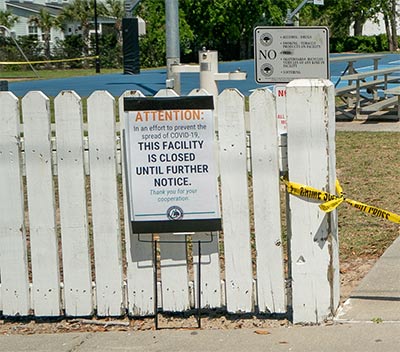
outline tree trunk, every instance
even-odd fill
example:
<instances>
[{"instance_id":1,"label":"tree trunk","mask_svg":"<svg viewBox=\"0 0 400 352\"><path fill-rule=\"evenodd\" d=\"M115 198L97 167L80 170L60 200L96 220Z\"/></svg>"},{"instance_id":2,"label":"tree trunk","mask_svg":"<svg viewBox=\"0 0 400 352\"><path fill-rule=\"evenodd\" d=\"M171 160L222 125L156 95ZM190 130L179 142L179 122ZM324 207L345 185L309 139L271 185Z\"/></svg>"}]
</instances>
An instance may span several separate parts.
<instances>
[{"instance_id":1,"label":"tree trunk","mask_svg":"<svg viewBox=\"0 0 400 352\"><path fill-rule=\"evenodd\" d=\"M388 41L389 51L393 51L393 38L392 36L390 23L389 18L387 14L384 14L384 17L385 29Z\"/></svg>"},{"instance_id":2,"label":"tree trunk","mask_svg":"<svg viewBox=\"0 0 400 352\"><path fill-rule=\"evenodd\" d=\"M397 51L398 47L397 32L396 10L396 0L392 0L391 3L392 7L390 19L391 31L392 37L392 41L393 49L390 51Z\"/></svg>"},{"instance_id":3,"label":"tree trunk","mask_svg":"<svg viewBox=\"0 0 400 352\"><path fill-rule=\"evenodd\" d=\"M358 19L356 19L354 23L354 36L360 36L362 35L362 31L364 22Z\"/></svg>"},{"instance_id":4,"label":"tree trunk","mask_svg":"<svg viewBox=\"0 0 400 352\"><path fill-rule=\"evenodd\" d=\"M43 37L45 44L45 53L46 59L50 59L51 52L50 51L50 33L49 31L45 31L44 34L44 39Z\"/></svg>"}]
</instances>

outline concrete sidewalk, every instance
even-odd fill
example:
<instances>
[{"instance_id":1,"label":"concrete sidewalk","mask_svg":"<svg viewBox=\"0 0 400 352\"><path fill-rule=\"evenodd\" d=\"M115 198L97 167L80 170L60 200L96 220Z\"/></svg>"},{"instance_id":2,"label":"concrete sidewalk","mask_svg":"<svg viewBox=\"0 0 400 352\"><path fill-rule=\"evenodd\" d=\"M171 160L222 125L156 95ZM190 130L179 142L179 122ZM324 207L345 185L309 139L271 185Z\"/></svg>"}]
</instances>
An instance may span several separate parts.
<instances>
[{"instance_id":1,"label":"concrete sidewalk","mask_svg":"<svg viewBox=\"0 0 400 352\"><path fill-rule=\"evenodd\" d=\"M349 351L353 352L400 351L400 238L398 238L378 261L341 309L333 323L317 326L294 326L265 329L207 330L168 330L133 332L77 333L0 336L0 352L11 352L29 351L34 352L95 352L161 351L176 352L197 351L228 352L259 351L328 352Z\"/></svg>"},{"instance_id":2,"label":"concrete sidewalk","mask_svg":"<svg viewBox=\"0 0 400 352\"><path fill-rule=\"evenodd\" d=\"M45 335L20 336L16 335L0 337L0 351L15 352L29 351L34 352L110 352L140 351L153 352L165 351L172 352L222 351L237 352L257 351L270 352L290 351L295 352L338 352L349 351L354 352L399 351L400 341L400 324L396 323L386 324L361 323L363 324L339 324L327 326L300 327L300 326L273 328L264 331L269 334L257 334L255 330L195 330L189 331L169 330L134 332L78 333L72 333Z\"/></svg>"},{"instance_id":3,"label":"concrete sidewalk","mask_svg":"<svg viewBox=\"0 0 400 352\"><path fill-rule=\"evenodd\" d=\"M277 328L270 329L268 335L257 334L254 330L203 330L185 331L171 330L131 332L83 333L78 334L74 333L44 335L20 336L16 335L0 337L0 351L15 352L29 351L33 352L79 352L146 351L150 352L166 351L170 352L205 351L219 352L224 351L235 352L260 351L267 352L271 351L316 352L337 352L348 351L357 352L398 351L400 343L400 324L380 324L366 323L364 324L350 324L326 326L302 327L298 326Z\"/></svg>"},{"instance_id":4,"label":"concrete sidewalk","mask_svg":"<svg viewBox=\"0 0 400 352\"><path fill-rule=\"evenodd\" d=\"M370 121L366 120L355 120L351 121L336 121L336 131L361 132L400 132L400 121L387 121L383 120L379 121L375 120Z\"/></svg>"},{"instance_id":5,"label":"concrete sidewalk","mask_svg":"<svg viewBox=\"0 0 400 352\"><path fill-rule=\"evenodd\" d=\"M352 293L350 297L341 308L338 313L335 321L340 322L369 322L373 321L394 322L400 322L400 237L398 237L382 256L375 265Z\"/></svg>"}]
</instances>

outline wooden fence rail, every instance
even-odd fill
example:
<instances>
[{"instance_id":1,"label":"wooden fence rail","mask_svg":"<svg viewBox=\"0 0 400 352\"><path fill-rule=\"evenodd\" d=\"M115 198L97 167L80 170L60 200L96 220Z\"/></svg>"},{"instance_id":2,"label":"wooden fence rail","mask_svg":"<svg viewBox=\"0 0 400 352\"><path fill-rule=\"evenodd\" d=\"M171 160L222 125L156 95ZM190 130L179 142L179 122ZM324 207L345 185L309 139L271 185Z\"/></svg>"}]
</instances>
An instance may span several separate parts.
<instances>
[{"instance_id":1,"label":"wooden fence rail","mask_svg":"<svg viewBox=\"0 0 400 352\"><path fill-rule=\"evenodd\" d=\"M119 125L116 121L115 100L107 91L96 91L87 100L87 131L84 127L82 101L73 91L63 91L54 100L55 128L52 128L49 97L33 90L20 100L9 92L0 92L0 310L3 316L34 316L38 317L79 316L145 316L154 314L153 234L132 234L129 220L126 197L124 150L121 140L124 135L123 97L141 95L139 91L129 91L119 98ZM281 192L275 98L268 89L256 90L249 98L250 133L245 130L245 98L235 89L224 90L217 99L218 148L223 226L223 234L196 232L188 243L159 243L160 273L159 281L160 305L164 311L180 312L193 308L198 302L197 291L198 249L194 242L206 238L213 239L202 245L201 258L201 302L203 308L221 308L230 313L272 313L287 314L293 310L293 321L320 322L334 312L338 304L337 221L335 211L330 215L321 212L314 204L292 196L288 197L288 261L284 260L281 213ZM329 81L295 81L287 86L288 150L289 177L295 181L332 191L335 178L334 137L334 87ZM175 95L172 90L161 90L156 97ZM251 173L249 169L248 139L250 143ZM177 239L175 234L163 234L164 238ZM206 94L196 91L191 94Z\"/></svg>"}]
</instances>

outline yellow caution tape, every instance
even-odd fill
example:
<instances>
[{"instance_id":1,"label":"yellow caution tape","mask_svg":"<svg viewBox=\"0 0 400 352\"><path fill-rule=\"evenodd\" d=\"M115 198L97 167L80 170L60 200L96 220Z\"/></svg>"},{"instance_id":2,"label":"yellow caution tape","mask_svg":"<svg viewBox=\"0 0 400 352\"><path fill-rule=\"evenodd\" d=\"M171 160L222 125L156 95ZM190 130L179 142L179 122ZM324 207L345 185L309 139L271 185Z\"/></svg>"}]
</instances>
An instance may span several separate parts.
<instances>
[{"instance_id":1,"label":"yellow caution tape","mask_svg":"<svg viewBox=\"0 0 400 352\"><path fill-rule=\"evenodd\" d=\"M289 193L295 195L318 200L326 202L334 199L338 198L337 196L321 190L316 189L312 187L307 186L286 180L282 178L282 180L285 184Z\"/></svg>"},{"instance_id":2,"label":"yellow caution tape","mask_svg":"<svg viewBox=\"0 0 400 352\"><path fill-rule=\"evenodd\" d=\"M0 62L0 64L4 65L21 64L30 64L47 63L64 62L75 61L90 60L99 58L99 56L91 56L90 57L76 58L64 59L50 60L38 61L34 61L14 62L8 62L10 61L4 62Z\"/></svg>"},{"instance_id":3,"label":"yellow caution tape","mask_svg":"<svg viewBox=\"0 0 400 352\"><path fill-rule=\"evenodd\" d=\"M393 213L389 211L372 206L356 201L350 199L346 199L346 202L352 206L353 207L368 214L383 218L395 223L400 223L400 215Z\"/></svg>"},{"instance_id":4,"label":"yellow caution tape","mask_svg":"<svg viewBox=\"0 0 400 352\"><path fill-rule=\"evenodd\" d=\"M325 202L319 205L320 209L326 212L331 212L344 202L357 209L365 213L388 220L395 223L400 223L400 215L391 212L377 207L372 206L344 197L343 190L338 181L336 181L336 195L311 187L286 180L282 178L282 180L285 184L289 194L322 201Z\"/></svg>"},{"instance_id":5,"label":"yellow caution tape","mask_svg":"<svg viewBox=\"0 0 400 352\"><path fill-rule=\"evenodd\" d=\"M320 209L326 212L330 212L337 208L341 203L345 200L344 197L338 197L340 198L333 199L320 205Z\"/></svg>"}]
</instances>

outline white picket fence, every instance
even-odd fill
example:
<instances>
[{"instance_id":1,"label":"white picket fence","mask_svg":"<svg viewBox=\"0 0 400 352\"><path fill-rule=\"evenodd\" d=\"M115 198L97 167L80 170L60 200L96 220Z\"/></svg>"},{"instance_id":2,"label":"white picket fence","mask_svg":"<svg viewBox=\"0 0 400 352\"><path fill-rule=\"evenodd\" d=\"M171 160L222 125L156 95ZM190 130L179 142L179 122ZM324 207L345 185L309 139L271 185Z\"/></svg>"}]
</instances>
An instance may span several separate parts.
<instances>
[{"instance_id":1,"label":"white picket fence","mask_svg":"<svg viewBox=\"0 0 400 352\"><path fill-rule=\"evenodd\" d=\"M0 310L3 316L32 316L41 317L68 316L146 316L154 314L153 248L150 234L131 234L126 203L119 190L125 187L120 138L124 124L123 97L140 96L141 92L129 91L119 98L119 124L116 123L116 100L106 91L96 91L87 99L87 133L83 120L83 104L80 97L72 91L63 91L54 100L55 124L50 123L50 101L42 92L31 91L21 101L10 92L0 92ZM223 247L218 233L214 233L211 242L203 243L201 249L201 302L203 308L221 308L230 313L291 313L294 322L321 322L335 312L339 301L338 249L336 212L325 214L315 204L293 196L288 197L288 266L283 259L278 140L276 124L275 96L267 89L256 90L250 97L249 134L251 145L251 178L249 178L245 115L245 99L236 89L223 91L217 99L219 160L223 225ZM334 112L334 87L329 81L298 80L287 86L288 152L289 177L293 181L334 192L335 175ZM196 306L198 249L183 243L160 243L160 304L164 311L181 312ZM209 234L195 233L193 241L209 238ZM174 234L163 234L163 239L177 239ZM171 95L173 91L163 90L157 96Z\"/></svg>"}]
</instances>

